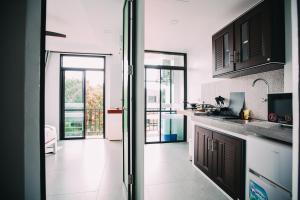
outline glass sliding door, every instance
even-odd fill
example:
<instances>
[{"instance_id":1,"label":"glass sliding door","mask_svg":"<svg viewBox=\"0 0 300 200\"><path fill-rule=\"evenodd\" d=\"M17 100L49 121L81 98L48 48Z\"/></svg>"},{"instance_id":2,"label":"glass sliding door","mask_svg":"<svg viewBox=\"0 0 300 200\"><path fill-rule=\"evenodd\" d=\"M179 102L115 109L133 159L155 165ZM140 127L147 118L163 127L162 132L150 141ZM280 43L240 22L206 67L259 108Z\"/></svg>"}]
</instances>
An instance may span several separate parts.
<instances>
[{"instance_id":1,"label":"glass sliding door","mask_svg":"<svg viewBox=\"0 0 300 200\"><path fill-rule=\"evenodd\" d=\"M160 101L160 92L161 88L160 79L160 70L156 69L147 69L145 78L146 80L145 84L146 88L146 131L147 133L146 142L159 142L160 140L160 112L161 108Z\"/></svg>"},{"instance_id":2,"label":"glass sliding door","mask_svg":"<svg viewBox=\"0 0 300 200\"><path fill-rule=\"evenodd\" d=\"M104 76L104 72L102 71L86 71L85 76L85 121L86 137L89 138L103 138L104 126Z\"/></svg>"},{"instance_id":3,"label":"glass sliding door","mask_svg":"<svg viewBox=\"0 0 300 200\"><path fill-rule=\"evenodd\" d=\"M88 56L78 56L62 55L61 60L62 86L61 100L61 114L62 124L61 129L62 135L61 139L72 139L95 138L104 138L104 101L105 97L104 86L104 57Z\"/></svg>"},{"instance_id":4,"label":"glass sliding door","mask_svg":"<svg viewBox=\"0 0 300 200\"><path fill-rule=\"evenodd\" d=\"M146 52L145 55L145 73L145 96L146 106L145 125L146 123L145 132L145 143L175 142L184 141L186 140L186 118L182 115L177 113L178 110L183 110L185 107L184 103L186 100L186 93L185 89L186 85L185 54L175 55L164 55L164 53L158 52Z\"/></svg>"},{"instance_id":5,"label":"glass sliding door","mask_svg":"<svg viewBox=\"0 0 300 200\"><path fill-rule=\"evenodd\" d=\"M184 72L181 70L162 70L161 83L161 102L162 106L161 113L161 142L176 141L184 141L184 116L180 114L177 114L177 110L183 110L184 108L183 104L184 100Z\"/></svg>"},{"instance_id":6,"label":"glass sliding door","mask_svg":"<svg viewBox=\"0 0 300 200\"><path fill-rule=\"evenodd\" d=\"M84 138L84 131L85 127L84 120L84 75L82 71L65 71L64 74L64 130L64 138Z\"/></svg>"}]
</instances>

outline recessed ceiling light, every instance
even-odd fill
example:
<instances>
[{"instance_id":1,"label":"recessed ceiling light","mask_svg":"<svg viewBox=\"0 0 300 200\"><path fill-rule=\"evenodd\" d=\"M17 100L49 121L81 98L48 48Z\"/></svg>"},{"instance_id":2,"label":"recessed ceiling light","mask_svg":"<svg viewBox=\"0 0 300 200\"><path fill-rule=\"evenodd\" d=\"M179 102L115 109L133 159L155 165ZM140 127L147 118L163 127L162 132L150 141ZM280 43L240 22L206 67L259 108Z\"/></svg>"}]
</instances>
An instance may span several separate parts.
<instances>
[{"instance_id":1,"label":"recessed ceiling light","mask_svg":"<svg viewBox=\"0 0 300 200\"><path fill-rule=\"evenodd\" d=\"M170 24L175 25L179 23L179 20L175 19L174 19L170 21Z\"/></svg>"}]
</instances>

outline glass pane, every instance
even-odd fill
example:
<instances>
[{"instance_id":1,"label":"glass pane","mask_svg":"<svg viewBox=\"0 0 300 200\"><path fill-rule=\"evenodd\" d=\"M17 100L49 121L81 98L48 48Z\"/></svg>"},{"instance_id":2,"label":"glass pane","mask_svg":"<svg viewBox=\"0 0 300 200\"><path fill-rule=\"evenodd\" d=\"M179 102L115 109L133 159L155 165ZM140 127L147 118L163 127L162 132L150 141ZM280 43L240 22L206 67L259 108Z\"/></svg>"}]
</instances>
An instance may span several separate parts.
<instances>
[{"instance_id":1,"label":"glass pane","mask_svg":"<svg viewBox=\"0 0 300 200\"><path fill-rule=\"evenodd\" d=\"M144 61L145 65L156 65L173 66L184 67L184 56L182 55L174 55L161 53L145 52L144 57Z\"/></svg>"},{"instance_id":2,"label":"glass pane","mask_svg":"<svg viewBox=\"0 0 300 200\"><path fill-rule=\"evenodd\" d=\"M146 142L159 142L160 140L160 116L159 112L146 112Z\"/></svg>"},{"instance_id":3,"label":"glass pane","mask_svg":"<svg viewBox=\"0 0 300 200\"><path fill-rule=\"evenodd\" d=\"M103 114L104 106L103 108L104 98L104 90L103 92L104 84L104 72L102 71L86 71L86 114L85 112L86 120L86 136L91 138L92 137L103 137Z\"/></svg>"},{"instance_id":4,"label":"glass pane","mask_svg":"<svg viewBox=\"0 0 300 200\"><path fill-rule=\"evenodd\" d=\"M149 110L159 110L160 106L160 70L156 69L146 69L146 107L147 105L146 109Z\"/></svg>"},{"instance_id":5,"label":"glass pane","mask_svg":"<svg viewBox=\"0 0 300 200\"><path fill-rule=\"evenodd\" d=\"M96 57L80 56L63 56L62 59L62 66L65 68L82 68L99 69L104 69L104 58L100 57Z\"/></svg>"},{"instance_id":6,"label":"glass pane","mask_svg":"<svg viewBox=\"0 0 300 200\"><path fill-rule=\"evenodd\" d=\"M162 113L161 118L161 141L166 142L178 141L182 141L184 138L184 129L183 131L184 123L184 119L183 115L181 115L173 113Z\"/></svg>"},{"instance_id":7,"label":"glass pane","mask_svg":"<svg viewBox=\"0 0 300 200\"><path fill-rule=\"evenodd\" d=\"M241 29L241 46L242 44L241 51L241 57L242 61L245 61L249 59L249 29L248 22L246 22L242 24Z\"/></svg>"},{"instance_id":8,"label":"glass pane","mask_svg":"<svg viewBox=\"0 0 300 200\"><path fill-rule=\"evenodd\" d=\"M83 137L84 135L84 112L82 111L65 111L65 117L64 122L65 120L64 130L65 138L74 138Z\"/></svg>"},{"instance_id":9,"label":"glass pane","mask_svg":"<svg viewBox=\"0 0 300 200\"><path fill-rule=\"evenodd\" d=\"M84 109L83 89L83 81L82 83L83 77L83 73L78 71L65 71L65 84L64 82L65 91L64 89L65 95L64 94L65 102L65 109Z\"/></svg>"},{"instance_id":10,"label":"glass pane","mask_svg":"<svg viewBox=\"0 0 300 200\"><path fill-rule=\"evenodd\" d=\"M228 66L230 63L230 57L229 42L229 35L227 32L223 37L223 41L224 45L223 43L224 49L224 53L223 51L224 55L224 66Z\"/></svg>"},{"instance_id":11,"label":"glass pane","mask_svg":"<svg viewBox=\"0 0 300 200\"><path fill-rule=\"evenodd\" d=\"M65 109L64 129L65 137L68 138L72 138L83 137L84 135L84 114L83 110L84 110L83 87L83 72L75 71L65 71L64 93Z\"/></svg>"},{"instance_id":12,"label":"glass pane","mask_svg":"<svg viewBox=\"0 0 300 200\"><path fill-rule=\"evenodd\" d=\"M171 95L172 91L171 84L172 77L171 70L161 70L161 109L162 111L171 110L171 103L172 105Z\"/></svg>"},{"instance_id":13,"label":"glass pane","mask_svg":"<svg viewBox=\"0 0 300 200\"><path fill-rule=\"evenodd\" d=\"M171 80L172 86L171 91L172 95L171 104L171 110L183 110L184 108L184 71L180 70L173 70L172 69L171 74L172 82Z\"/></svg>"}]
</instances>

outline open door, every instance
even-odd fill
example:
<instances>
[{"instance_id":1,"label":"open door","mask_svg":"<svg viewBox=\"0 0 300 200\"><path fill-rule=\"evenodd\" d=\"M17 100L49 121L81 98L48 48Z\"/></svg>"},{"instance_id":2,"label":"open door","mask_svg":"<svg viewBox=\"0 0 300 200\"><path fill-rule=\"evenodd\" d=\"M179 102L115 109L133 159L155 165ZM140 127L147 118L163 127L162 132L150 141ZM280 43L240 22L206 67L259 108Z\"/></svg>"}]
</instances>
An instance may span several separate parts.
<instances>
[{"instance_id":1,"label":"open door","mask_svg":"<svg viewBox=\"0 0 300 200\"><path fill-rule=\"evenodd\" d=\"M133 58L133 39L132 41L133 35L133 2L130 0L125 0L123 11L123 99L123 146L123 182L126 189L127 195L128 200L133 200L133 158L132 147L133 125L132 127L133 122L132 118L133 114L132 110L133 106L132 98L133 90L132 78Z\"/></svg>"}]
</instances>

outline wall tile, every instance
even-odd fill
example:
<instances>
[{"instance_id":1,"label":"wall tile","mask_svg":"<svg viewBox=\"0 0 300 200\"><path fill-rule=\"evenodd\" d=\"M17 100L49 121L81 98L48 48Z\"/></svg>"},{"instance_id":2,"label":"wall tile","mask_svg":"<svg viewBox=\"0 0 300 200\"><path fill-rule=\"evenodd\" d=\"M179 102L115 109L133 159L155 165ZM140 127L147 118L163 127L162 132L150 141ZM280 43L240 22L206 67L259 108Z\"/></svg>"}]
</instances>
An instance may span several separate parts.
<instances>
[{"instance_id":1,"label":"wall tile","mask_svg":"<svg viewBox=\"0 0 300 200\"><path fill-rule=\"evenodd\" d=\"M230 94L230 92L245 92L245 97L246 99L245 104L246 108L250 109L253 118L267 120L267 102L262 102L262 98L266 98L267 94L267 89L266 84L260 81L256 83L255 87L252 87L252 82L258 78L262 78L268 81L270 86L270 93L282 93L284 90L284 69L274 71L261 73L242 77L214 82L202 84L201 95L202 99L205 103L216 104L214 98L220 95L224 97L226 106L228 106L228 102Z\"/></svg>"}]
</instances>

